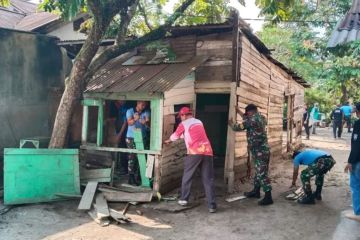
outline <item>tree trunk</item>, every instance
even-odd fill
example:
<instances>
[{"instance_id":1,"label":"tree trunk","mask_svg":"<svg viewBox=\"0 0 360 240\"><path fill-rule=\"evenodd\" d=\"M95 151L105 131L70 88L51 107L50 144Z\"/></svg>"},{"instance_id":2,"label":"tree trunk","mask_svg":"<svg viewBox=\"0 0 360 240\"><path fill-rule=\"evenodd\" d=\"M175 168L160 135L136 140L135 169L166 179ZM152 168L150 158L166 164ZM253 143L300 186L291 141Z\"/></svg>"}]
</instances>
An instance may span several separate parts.
<instances>
[{"instance_id":1,"label":"tree trunk","mask_svg":"<svg viewBox=\"0 0 360 240\"><path fill-rule=\"evenodd\" d=\"M95 55L97 51L104 32L104 29L94 23L93 27L91 28L90 33L76 59L69 78L67 82L65 82L65 90L62 96L60 104L57 112L49 148L60 148L64 147L66 139L68 127L69 127L73 111L75 106L80 100L83 88L84 78L88 68L88 66Z\"/></svg>"},{"instance_id":2,"label":"tree trunk","mask_svg":"<svg viewBox=\"0 0 360 240\"><path fill-rule=\"evenodd\" d=\"M341 103L344 103L348 101L348 93L347 89L344 82L343 84L342 82L341 87L342 95L341 99Z\"/></svg>"}]
</instances>

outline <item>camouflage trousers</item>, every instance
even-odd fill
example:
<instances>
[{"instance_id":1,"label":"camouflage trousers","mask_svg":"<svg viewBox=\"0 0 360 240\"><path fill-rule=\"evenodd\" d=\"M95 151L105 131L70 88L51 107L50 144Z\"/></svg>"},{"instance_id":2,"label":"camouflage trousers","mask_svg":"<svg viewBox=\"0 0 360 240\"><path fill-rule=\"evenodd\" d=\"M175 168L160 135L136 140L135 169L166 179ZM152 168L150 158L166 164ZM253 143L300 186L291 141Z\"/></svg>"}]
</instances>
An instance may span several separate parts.
<instances>
[{"instance_id":1,"label":"camouflage trousers","mask_svg":"<svg viewBox=\"0 0 360 240\"><path fill-rule=\"evenodd\" d=\"M128 156L128 173L131 174L137 174L138 170L138 163L136 154L132 153L129 153ZM135 143L133 138L126 138L126 144L128 149L134 149L136 148Z\"/></svg>"},{"instance_id":2,"label":"camouflage trousers","mask_svg":"<svg viewBox=\"0 0 360 240\"><path fill-rule=\"evenodd\" d=\"M265 146L263 146L255 149L251 149L251 154L253 162L254 160L255 166L254 187L257 188L261 187L265 193L266 192L273 190L272 189L270 181L268 174L270 157L270 151L269 147Z\"/></svg>"},{"instance_id":3,"label":"camouflage trousers","mask_svg":"<svg viewBox=\"0 0 360 240\"><path fill-rule=\"evenodd\" d=\"M316 176L315 182L316 186L321 188L323 185L324 180L324 176L335 164L336 163L334 159L330 156L326 156L319 158L316 162L310 165L305 169L301 172L301 179L303 186L304 191L307 192L311 192L311 177Z\"/></svg>"}]
</instances>

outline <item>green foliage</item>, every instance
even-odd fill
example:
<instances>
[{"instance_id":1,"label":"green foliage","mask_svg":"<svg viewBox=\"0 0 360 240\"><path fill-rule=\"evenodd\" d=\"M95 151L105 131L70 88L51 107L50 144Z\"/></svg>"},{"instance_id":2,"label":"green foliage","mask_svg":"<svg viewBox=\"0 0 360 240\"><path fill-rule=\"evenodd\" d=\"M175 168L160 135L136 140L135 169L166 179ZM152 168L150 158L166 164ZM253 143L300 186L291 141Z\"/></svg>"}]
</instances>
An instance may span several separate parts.
<instances>
[{"instance_id":1,"label":"green foliage","mask_svg":"<svg viewBox=\"0 0 360 240\"><path fill-rule=\"evenodd\" d=\"M257 6L261 8L261 15L272 16L272 21L275 22L279 22L283 20L287 20L293 15L301 1L299 0L256 0L255 2Z\"/></svg>"},{"instance_id":2,"label":"green foliage","mask_svg":"<svg viewBox=\"0 0 360 240\"><path fill-rule=\"evenodd\" d=\"M285 64L296 72L311 84L314 90L306 95L307 100L311 102L315 99L319 102L323 102L319 98L323 97L329 101L329 106L323 106L327 109L334 104L345 101L349 98L358 99L360 94L356 90L360 85L360 42L355 42L329 50L326 46L329 36L334 28L337 21L344 16L344 13L350 8L351 0L324 0L320 1L306 1L306 4L294 7L292 13L289 17L289 20L298 20L294 23L282 23L275 25L268 25L258 34L269 48L274 49L273 56ZM332 98L326 98L326 94L331 94ZM315 92L319 92L318 96Z\"/></svg>"},{"instance_id":3,"label":"green foliage","mask_svg":"<svg viewBox=\"0 0 360 240\"><path fill-rule=\"evenodd\" d=\"M223 0L196 0L194 4L188 8L183 17L179 20L177 24L182 25L192 25L210 23L220 23L226 21L226 18L229 14L229 9L227 6L227 2Z\"/></svg>"},{"instance_id":4,"label":"green foliage","mask_svg":"<svg viewBox=\"0 0 360 240\"><path fill-rule=\"evenodd\" d=\"M70 19L76 16L78 13L87 11L86 2L86 0L45 0L40 4L40 8L44 9L46 11L50 12L57 11L55 12L60 12L62 16L66 19Z\"/></svg>"},{"instance_id":5,"label":"green foliage","mask_svg":"<svg viewBox=\"0 0 360 240\"><path fill-rule=\"evenodd\" d=\"M337 103L336 99L332 98L331 94L327 92L323 91L319 91L318 89L313 88L311 89L307 89L305 92L305 101L309 108L310 109L315 103L319 103L320 112L324 113L329 114Z\"/></svg>"},{"instance_id":6,"label":"green foliage","mask_svg":"<svg viewBox=\"0 0 360 240\"><path fill-rule=\"evenodd\" d=\"M10 4L10 0L0 0L0 6L4 6L5 7L9 5Z\"/></svg>"}]
</instances>

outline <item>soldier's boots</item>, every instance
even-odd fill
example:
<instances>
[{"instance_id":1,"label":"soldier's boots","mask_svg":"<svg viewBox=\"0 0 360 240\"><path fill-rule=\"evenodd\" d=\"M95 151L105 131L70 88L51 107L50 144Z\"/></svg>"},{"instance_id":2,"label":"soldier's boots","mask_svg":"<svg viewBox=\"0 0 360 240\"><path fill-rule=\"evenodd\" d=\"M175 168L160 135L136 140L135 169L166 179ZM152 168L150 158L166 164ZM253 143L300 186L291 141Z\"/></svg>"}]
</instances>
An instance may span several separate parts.
<instances>
[{"instance_id":1,"label":"soldier's boots","mask_svg":"<svg viewBox=\"0 0 360 240\"><path fill-rule=\"evenodd\" d=\"M321 193L322 191L322 187L319 187L319 185L314 193L314 198L317 200L321 201L322 199Z\"/></svg>"},{"instance_id":2,"label":"soldier's boots","mask_svg":"<svg viewBox=\"0 0 360 240\"><path fill-rule=\"evenodd\" d=\"M263 199L258 202L258 206L259 205L263 206L273 204L273 200L272 198L271 191L267 191L269 192L265 192L265 195Z\"/></svg>"},{"instance_id":3,"label":"soldier's boots","mask_svg":"<svg viewBox=\"0 0 360 240\"><path fill-rule=\"evenodd\" d=\"M251 191L249 192L244 192L244 196L246 196L248 198L260 198L260 187L254 187L255 188Z\"/></svg>"},{"instance_id":4,"label":"soldier's boots","mask_svg":"<svg viewBox=\"0 0 360 240\"><path fill-rule=\"evenodd\" d=\"M315 204L315 196L311 191L307 193L305 193L305 196L300 199L299 198L297 202L301 204Z\"/></svg>"}]
</instances>

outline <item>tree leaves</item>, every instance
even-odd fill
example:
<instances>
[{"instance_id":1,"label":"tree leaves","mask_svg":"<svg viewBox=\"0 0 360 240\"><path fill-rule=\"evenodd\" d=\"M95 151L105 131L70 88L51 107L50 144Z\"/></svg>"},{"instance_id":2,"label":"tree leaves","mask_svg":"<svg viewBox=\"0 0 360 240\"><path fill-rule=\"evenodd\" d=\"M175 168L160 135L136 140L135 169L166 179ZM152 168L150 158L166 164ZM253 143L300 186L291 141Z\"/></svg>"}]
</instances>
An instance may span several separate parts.
<instances>
[{"instance_id":1,"label":"tree leaves","mask_svg":"<svg viewBox=\"0 0 360 240\"><path fill-rule=\"evenodd\" d=\"M40 8L44 9L46 11L51 12L56 11L60 12L63 18L67 19L71 19L81 12L86 12L87 10L86 4L86 0L45 0L40 4Z\"/></svg>"}]
</instances>

